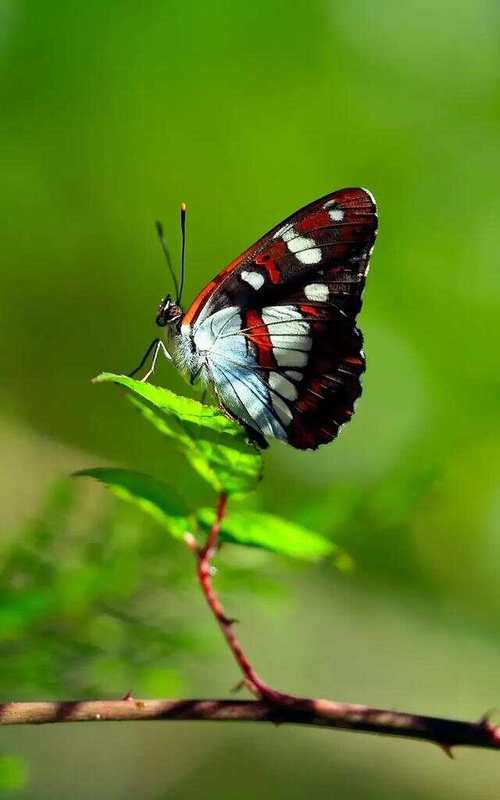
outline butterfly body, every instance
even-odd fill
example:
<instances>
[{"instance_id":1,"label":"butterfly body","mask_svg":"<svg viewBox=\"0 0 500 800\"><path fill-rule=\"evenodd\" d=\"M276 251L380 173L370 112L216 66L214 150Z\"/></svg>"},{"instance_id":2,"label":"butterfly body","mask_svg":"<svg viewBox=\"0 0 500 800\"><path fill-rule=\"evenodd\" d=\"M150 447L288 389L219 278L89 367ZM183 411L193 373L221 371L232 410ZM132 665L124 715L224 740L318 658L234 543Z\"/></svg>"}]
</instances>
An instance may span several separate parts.
<instances>
[{"instance_id":1,"label":"butterfly body","mask_svg":"<svg viewBox=\"0 0 500 800\"><path fill-rule=\"evenodd\" d=\"M365 368L362 336L355 324L377 228L376 206L371 194L364 189L352 188L331 193L300 210L273 229L217 275L200 293L185 314L168 296L161 302L156 322L166 328L166 347L175 365L192 384L198 382L214 391L223 409L255 433L255 438L274 437L301 449L314 448L335 438L341 425L351 418L355 401L361 392L361 376Z\"/></svg>"}]
</instances>

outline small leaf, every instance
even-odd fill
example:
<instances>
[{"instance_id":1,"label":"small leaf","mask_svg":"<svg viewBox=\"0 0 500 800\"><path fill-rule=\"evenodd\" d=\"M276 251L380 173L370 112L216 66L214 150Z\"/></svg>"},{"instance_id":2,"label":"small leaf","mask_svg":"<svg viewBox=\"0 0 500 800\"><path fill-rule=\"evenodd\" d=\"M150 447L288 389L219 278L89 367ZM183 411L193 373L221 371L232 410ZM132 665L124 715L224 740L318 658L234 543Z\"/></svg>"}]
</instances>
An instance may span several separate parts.
<instances>
[{"instance_id":1,"label":"small leaf","mask_svg":"<svg viewBox=\"0 0 500 800\"><path fill-rule=\"evenodd\" d=\"M312 532L301 526L268 513L248 511L230 511L221 526L220 540L263 549L296 558L314 561L334 553L338 549L332 542L316 533ZM198 512L197 517L202 526L208 529L212 524L215 518L215 512L211 509L203 509Z\"/></svg>"},{"instance_id":2,"label":"small leaf","mask_svg":"<svg viewBox=\"0 0 500 800\"><path fill-rule=\"evenodd\" d=\"M168 485L144 473L124 469L110 468L93 468L74 473L74 477L92 477L105 485L114 494L118 497L134 504L151 516L173 535L178 538L182 537L187 528L186 512L180 501L173 494Z\"/></svg>"},{"instance_id":3,"label":"small leaf","mask_svg":"<svg viewBox=\"0 0 500 800\"><path fill-rule=\"evenodd\" d=\"M246 433L241 426L226 417L214 407L205 405L195 400L177 395L166 389L131 379L125 376L104 373L95 378L95 382L112 382L122 385L133 395L132 400L140 409L146 419L165 435L174 441L201 476L219 493L236 494L249 492L254 489L261 477L262 459L257 449L247 441Z\"/></svg>"}]
</instances>

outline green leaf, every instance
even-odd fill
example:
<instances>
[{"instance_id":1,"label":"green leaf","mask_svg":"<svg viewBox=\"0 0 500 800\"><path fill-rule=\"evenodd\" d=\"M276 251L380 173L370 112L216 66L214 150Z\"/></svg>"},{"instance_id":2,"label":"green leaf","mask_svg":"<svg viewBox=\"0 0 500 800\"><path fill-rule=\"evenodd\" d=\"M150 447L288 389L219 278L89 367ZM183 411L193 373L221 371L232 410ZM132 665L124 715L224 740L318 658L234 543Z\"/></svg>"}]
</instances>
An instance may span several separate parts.
<instances>
[{"instance_id":1,"label":"green leaf","mask_svg":"<svg viewBox=\"0 0 500 800\"><path fill-rule=\"evenodd\" d=\"M95 378L95 382L113 382L123 386L131 393L134 404L138 406L146 419L165 435L174 441L201 476L219 493L235 494L246 493L254 489L261 477L262 459L258 450L248 442L244 429L238 424L230 420L214 407L205 405L195 400L177 395L166 389L132 379L125 376L104 373Z\"/></svg>"},{"instance_id":2,"label":"green leaf","mask_svg":"<svg viewBox=\"0 0 500 800\"><path fill-rule=\"evenodd\" d=\"M268 513L249 511L230 511L222 523L220 536L221 540L262 549L296 558L314 561L335 553L338 549L331 541L299 525ZM215 518L215 512L209 508L198 511L197 517L202 526L208 529L212 524Z\"/></svg>"},{"instance_id":3,"label":"green leaf","mask_svg":"<svg viewBox=\"0 0 500 800\"><path fill-rule=\"evenodd\" d=\"M151 516L173 535L178 538L182 537L187 528L187 517L184 506L175 496L168 485L144 473L124 469L112 468L92 468L73 473L75 477L92 477L102 483L114 494L118 497L137 506Z\"/></svg>"}]
</instances>

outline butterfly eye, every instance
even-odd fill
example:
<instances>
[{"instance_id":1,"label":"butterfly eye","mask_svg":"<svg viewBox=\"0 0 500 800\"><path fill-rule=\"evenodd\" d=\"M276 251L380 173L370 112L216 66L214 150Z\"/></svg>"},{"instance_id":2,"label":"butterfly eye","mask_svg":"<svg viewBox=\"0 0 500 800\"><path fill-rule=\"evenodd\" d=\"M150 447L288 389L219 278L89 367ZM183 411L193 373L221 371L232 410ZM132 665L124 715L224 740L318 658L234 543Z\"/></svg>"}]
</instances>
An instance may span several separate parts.
<instances>
[{"instance_id":1,"label":"butterfly eye","mask_svg":"<svg viewBox=\"0 0 500 800\"><path fill-rule=\"evenodd\" d=\"M178 323L182 316L182 310L179 305L176 304L168 294L161 302L157 311L156 320L157 325L161 327Z\"/></svg>"},{"instance_id":2,"label":"butterfly eye","mask_svg":"<svg viewBox=\"0 0 500 800\"><path fill-rule=\"evenodd\" d=\"M157 314L156 319L156 324L161 327L166 326L170 320L170 311L172 306L172 302L170 297L168 294L160 303Z\"/></svg>"}]
</instances>

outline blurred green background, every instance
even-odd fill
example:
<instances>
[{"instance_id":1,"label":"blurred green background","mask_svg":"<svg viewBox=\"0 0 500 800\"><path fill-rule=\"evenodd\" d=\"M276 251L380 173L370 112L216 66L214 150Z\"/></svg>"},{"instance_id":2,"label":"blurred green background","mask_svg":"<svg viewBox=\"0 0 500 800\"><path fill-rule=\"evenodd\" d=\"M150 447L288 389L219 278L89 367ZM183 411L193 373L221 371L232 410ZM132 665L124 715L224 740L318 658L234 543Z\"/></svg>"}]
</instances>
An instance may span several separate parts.
<instances>
[{"instance_id":1,"label":"blurred green background","mask_svg":"<svg viewBox=\"0 0 500 800\"><path fill-rule=\"evenodd\" d=\"M102 370L129 371L153 336L155 307L169 285L152 222L161 217L176 254L179 201L189 203L187 302L217 270L275 223L306 202L343 185L366 185L377 196L381 222L361 318L369 366L356 416L337 442L315 453L299 453L275 443L266 455L266 474L256 504L331 536L349 550L357 566L341 574L330 564L303 567L257 552L228 547L221 560L219 585L256 665L269 682L285 690L432 714L474 718L499 704L499 525L498 324L500 273L497 266L500 162L500 5L492 0L397 2L385 0L211 2L0 0L1 115L0 119L2 280L0 417L2 538L0 645L0 699L138 694L225 695L239 677L194 587L191 558L137 514L112 504L98 487L52 485L71 471L98 463L150 470L169 481L196 507L212 496L112 388L91 386L90 378ZM453 764L436 747L333 732L182 723L2 729L0 771L8 796L32 798L248 798L440 798L490 799L500 774L497 754L462 750ZM166 364L157 379L176 390L187 390Z\"/></svg>"}]
</instances>

